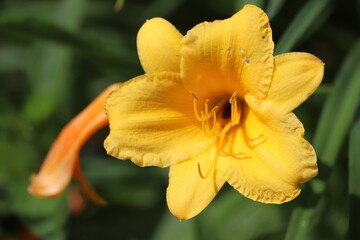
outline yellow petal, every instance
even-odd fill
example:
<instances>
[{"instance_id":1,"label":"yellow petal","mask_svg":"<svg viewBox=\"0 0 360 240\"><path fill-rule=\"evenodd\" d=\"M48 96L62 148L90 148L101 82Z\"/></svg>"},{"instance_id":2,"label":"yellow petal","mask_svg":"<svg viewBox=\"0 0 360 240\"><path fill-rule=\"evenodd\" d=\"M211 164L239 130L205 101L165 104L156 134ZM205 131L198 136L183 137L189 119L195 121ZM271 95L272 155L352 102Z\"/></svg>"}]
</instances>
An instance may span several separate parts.
<instances>
[{"instance_id":1,"label":"yellow petal","mask_svg":"<svg viewBox=\"0 0 360 240\"><path fill-rule=\"evenodd\" d=\"M215 149L211 149L192 159L181 163L170 166L169 179L169 185L167 191L167 200L168 206L173 215L182 220L186 220L195 216L198 214L211 202L225 182L222 176L217 173L214 165Z\"/></svg>"},{"instance_id":2,"label":"yellow petal","mask_svg":"<svg viewBox=\"0 0 360 240\"><path fill-rule=\"evenodd\" d=\"M226 94L232 94L235 90L242 96L249 94L262 98L267 94L273 72L273 51L274 45L272 39L272 31L270 27L268 18L264 12L258 7L251 5L246 5L244 8L230 18L222 21L217 21L210 23L206 22L198 25L188 32L184 37L182 41L181 56L181 76L186 87L198 96L207 98L209 95Z\"/></svg>"},{"instance_id":3,"label":"yellow petal","mask_svg":"<svg viewBox=\"0 0 360 240\"><path fill-rule=\"evenodd\" d=\"M153 73L166 71L167 72L179 72L180 66L180 43L182 36L176 29L172 24L161 18L154 18L147 21L140 29L138 33L137 40L137 45L139 57L141 62L142 66L146 73Z\"/></svg>"},{"instance_id":4,"label":"yellow petal","mask_svg":"<svg viewBox=\"0 0 360 240\"><path fill-rule=\"evenodd\" d=\"M62 193L70 181L73 174L74 174L84 188L85 192L92 201L103 206L106 202L92 189L82 175L78 160L80 150L83 145L94 133L108 124L108 121L104 109L104 103L106 98L111 91L115 90L117 85L115 84L109 87L100 94L97 98L69 123L64 127L56 139L48 153L42 166L39 173L31 176L31 182L28 189L31 194L42 197L55 197Z\"/></svg>"},{"instance_id":5,"label":"yellow petal","mask_svg":"<svg viewBox=\"0 0 360 240\"><path fill-rule=\"evenodd\" d=\"M267 99L284 108L291 112L294 109L307 99L318 87L322 81L324 70L324 63L319 59L313 55L306 53L295 52L293 53L288 53L275 56L275 63L274 74L268 94Z\"/></svg>"},{"instance_id":6,"label":"yellow petal","mask_svg":"<svg viewBox=\"0 0 360 240\"><path fill-rule=\"evenodd\" d=\"M214 140L205 135L202 130L201 125L194 116L193 107L193 96L189 92L185 90L179 78L178 74L165 73L163 74L151 74L140 76L128 81L117 90L110 95L106 102L106 110L110 124L110 133L104 144L108 154L120 159L130 159L136 164L140 166L155 166L166 167L170 165L190 158L197 155L209 146Z\"/></svg>"},{"instance_id":7,"label":"yellow petal","mask_svg":"<svg viewBox=\"0 0 360 240\"><path fill-rule=\"evenodd\" d=\"M280 111L273 105L269 102L257 102L251 97L245 98L253 110L249 109L243 113L242 117L244 122L233 134L226 147L225 153L220 158L218 162L218 168L223 173L226 180L236 189L247 197L257 201L268 203L281 203L289 201L296 197L300 192L299 185L316 176L317 172L316 155L311 145L303 138L304 130L301 123L294 114L290 113L285 114Z\"/></svg>"}]
</instances>

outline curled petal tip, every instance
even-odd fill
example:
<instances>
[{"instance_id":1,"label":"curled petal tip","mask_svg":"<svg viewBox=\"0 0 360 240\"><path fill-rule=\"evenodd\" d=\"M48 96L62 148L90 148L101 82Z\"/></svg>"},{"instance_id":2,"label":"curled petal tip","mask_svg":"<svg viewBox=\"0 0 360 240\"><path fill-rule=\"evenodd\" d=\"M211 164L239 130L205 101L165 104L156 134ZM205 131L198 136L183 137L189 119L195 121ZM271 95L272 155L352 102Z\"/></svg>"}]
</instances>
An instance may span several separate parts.
<instances>
[{"instance_id":1,"label":"curled petal tip","mask_svg":"<svg viewBox=\"0 0 360 240\"><path fill-rule=\"evenodd\" d=\"M104 106L105 100L110 93L118 87L118 84L113 84L106 89L79 114L64 127L56 139L48 153L42 166L38 174L33 174L30 178L30 185L28 188L28 192L33 195L40 197L45 197L54 198L61 194L70 182L73 175L74 175L83 187L86 194L92 202L102 206L106 205L106 202L96 193L85 179L81 172L78 158L80 149L87 140L98 130L109 124L105 113Z\"/></svg>"}]
</instances>

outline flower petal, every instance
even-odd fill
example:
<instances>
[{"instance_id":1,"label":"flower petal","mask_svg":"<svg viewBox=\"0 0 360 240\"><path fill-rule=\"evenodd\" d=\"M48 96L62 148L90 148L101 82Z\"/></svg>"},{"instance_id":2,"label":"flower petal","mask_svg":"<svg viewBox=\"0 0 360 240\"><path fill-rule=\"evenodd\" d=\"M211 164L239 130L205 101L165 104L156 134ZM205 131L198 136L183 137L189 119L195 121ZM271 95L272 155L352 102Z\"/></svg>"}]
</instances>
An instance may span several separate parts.
<instances>
[{"instance_id":1,"label":"flower petal","mask_svg":"<svg viewBox=\"0 0 360 240\"><path fill-rule=\"evenodd\" d=\"M161 18L154 18L147 21L140 29L138 33L137 40L137 45L139 57L141 62L142 66L146 73L153 73L166 71L169 72L179 72L180 66L180 43L182 36L172 24L165 20Z\"/></svg>"},{"instance_id":2,"label":"flower petal","mask_svg":"<svg viewBox=\"0 0 360 240\"><path fill-rule=\"evenodd\" d=\"M76 161L74 171L74 177L79 183L83 191L88 199L92 202L97 204L101 206L103 206L107 205L107 203L94 189L88 181L83 174L82 170L80 166L80 162L78 161Z\"/></svg>"},{"instance_id":3,"label":"flower petal","mask_svg":"<svg viewBox=\"0 0 360 240\"><path fill-rule=\"evenodd\" d=\"M225 179L236 189L247 197L257 201L268 203L281 203L289 201L296 197L300 192L299 185L307 181L317 175L316 155L311 145L303 138L304 132L303 126L293 113L283 113L270 102L257 102L251 97L246 98L251 108L244 113L242 126L237 129L228 143L224 156L219 159L218 166L219 170L223 172Z\"/></svg>"},{"instance_id":4,"label":"flower petal","mask_svg":"<svg viewBox=\"0 0 360 240\"><path fill-rule=\"evenodd\" d=\"M42 166L39 173L31 176L31 182L28 190L31 194L42 197L55 197L62 193L70 181L73 174L77 177L80 183L84 188L85 192L90 199L97 204L104 205L105 201L92 189L82 175L78 160L80 149L83 145L94 133L108 124L108 121L104 109L104 103L106 98L111 91L115 90L117 84L113 84L105 90L89 105L78 115L67 124L62 130L56 139L48 153Z\"/></svg>"},{"instance_id":5,"label":"flower petal","mask_svg":"<svg viewBox=\"0 0 360 240\"><path fill-rule=\"evenodd\" d=\"M307 99L318 87L322 81L324 70L324 63L319 59L313 55L306 53L295 52L293 53L288 53L275 56L275 63L274 74L268 94L267 99L290 111L294 109Z\"/></svg>"},{"instance_id":6,"label":"flower petal","mask_svg":"<svg viewBox=\"0 0 360 240\"><path fill-rule=\"evenodd\" d=\"M155 166L166 167L172 164L186 160L198 154L206 149L214 140L208 137L202 130L201 125L194 116L193 107L193 96L185 90L179 78L178 74L172 73L165 73L161 74L149 74L138 77L128 81L112 94L109 97L106 102L106 111L108 115L110 124L110 133L104 144L108 154L120 159L130 159L136 164L140 166Z\"/></svg>"},{"instance_id":7,"label":"flower petal","mask_svg":"<svg viewBox=\"0 0 360 240\"><path fill-rule=\"evenodd\" d=\"M211 202L225 182L221 174L217 173L213 164L215 159L215 149L211 149L192 159L181 163L170 166L169 179L169 185L167 191L167 200L168 206L173 215L182 220L190 219L198 214Z\"/></svg>"},{"instance_id":8,"label":"flower petal","mask_svg":"<svg viewBox=\"0 0 360 240\"><path fill-rule=\"evenodd\" d=\"M249 94L262 98L267 94L273 72L273 52L274 44L272 40L272 31L270 27L268 18L264 12L258 7L251 5L246 5L244 8L230 18L222 21L217 21L210 23L206 22L198 25L188 32L184 37L182 41L181 56L181 76L186 87L198 96L207 98L209 95L226 94L231 95L235 90L242 96Z\"/></svg>"}]
</instances>

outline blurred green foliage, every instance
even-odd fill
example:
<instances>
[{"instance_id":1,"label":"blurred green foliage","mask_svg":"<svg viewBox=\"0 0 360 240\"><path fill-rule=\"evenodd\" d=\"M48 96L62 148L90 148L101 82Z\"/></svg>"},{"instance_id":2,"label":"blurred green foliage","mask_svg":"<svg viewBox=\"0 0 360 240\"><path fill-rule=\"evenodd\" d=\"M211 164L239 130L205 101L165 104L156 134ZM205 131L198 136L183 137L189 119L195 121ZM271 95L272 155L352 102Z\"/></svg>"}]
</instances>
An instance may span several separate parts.
<instances>
[{"instance_id":1,"label":"blurred green foliage","mask_svg":"<svg viewBox=\"0 0 360 240\"><path fill-rule=\"evenodd\" d=\"M172 239L176 240L215 239L359 239L360 209L359 175L360 171L359 133L360 109L360 0L321 0L293 1L277 0L257 1L233 0L224 1L206 0L48 0L0 0L0 239L30 239L34 235L41 239ZM316 93L295 112L305 125L307 138L313 143L318 153L320 174L317 178L304 185L302 194L292 202L282 205L267 205L251 201L225 186L213 202L200 215L189 221L180 222L169 213L166 206L165 193L167 182L167 169L140 168L127 161L122 162L106 156L101 144L107 133L107 128L95 135L85 146L80 157L85 174L98 191L109 203L108 207L102 208L86 203L74 210L74 201L78 189L73 186L55 200L35 198L26 192L30 174L36 172L52 142L61 128L109 84L127 80L142 73L136 50L136 33L144 21L152 17L165 17L184 33L199 22L227 18L240 9L247 3L253 3L263 8L269 15L276 47L275 52L302 51L311 53L321 58L326 64L325 77L322 85Z\"/></svg>"}]
</instances>

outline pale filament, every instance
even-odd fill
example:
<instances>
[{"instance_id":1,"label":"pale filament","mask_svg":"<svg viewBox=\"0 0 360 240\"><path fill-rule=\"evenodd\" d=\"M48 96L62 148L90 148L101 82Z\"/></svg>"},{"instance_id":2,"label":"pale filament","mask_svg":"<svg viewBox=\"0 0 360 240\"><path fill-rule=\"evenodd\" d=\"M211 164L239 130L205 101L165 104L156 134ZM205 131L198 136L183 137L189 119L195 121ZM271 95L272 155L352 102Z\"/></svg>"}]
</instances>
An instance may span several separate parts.
<instances>
[{"instance_id":1,"label":"pale filament","mask_svg":"<svg viewBox=\"0 0 360 240\"><path fill-rule=\"evenodd\" d=\"M212 171L216 165L217 163L218 158L220 154L221 148L222 150L223 140L225 138L221 138L219 139L218 140L218 145L219 145L217 149L214 157L209 165L209 168L204 175L201 169L201 167L199 162L197 163L198 169L199 174L202 179L206 179Z\"/></svg>"},{"instance_id":2,"label":"pale filament","mask_svg":"<svg viewBox=\"0 0 360 240\"><path fill-rule=\"evenodd\" d=\"M198 100L197 96L193 93L193 104L194 112L196 119L202 123L202 127L205 132L209 135L217 135L218 132L217 121L216 113L218 109L218 106L213 107L213 108L210 113L209 110L209 100L208 98L205 102L204 111L199 112L197 108L197 100ZM208 121L212 118L213 118L212 125L210 128L210 121Z\"/></svg>"}]
</instances>

